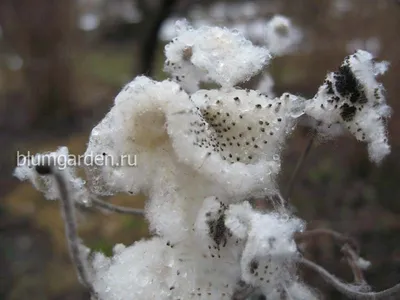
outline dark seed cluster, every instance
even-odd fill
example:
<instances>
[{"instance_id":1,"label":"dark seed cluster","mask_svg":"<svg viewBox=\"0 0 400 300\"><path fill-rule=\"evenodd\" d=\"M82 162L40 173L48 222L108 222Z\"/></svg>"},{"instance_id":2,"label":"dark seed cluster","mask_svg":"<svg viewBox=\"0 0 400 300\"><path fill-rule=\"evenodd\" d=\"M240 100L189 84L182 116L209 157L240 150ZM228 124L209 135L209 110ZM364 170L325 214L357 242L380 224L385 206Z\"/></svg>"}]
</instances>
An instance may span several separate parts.
<instances>
[{"instance_id":1,"label":"dark seed cluster","mask_svg":"<svg viewBox=\"0 0 400 300\"><path fill-rule=\"evenodd\" d=\"M222 248L226 247L228 240L228 238L232 237L232 233L230 231L225 225L225 213L228 207L224 203L220 202L220 206L218 210L214 216L211 212L206 213L206 217L208 229L208 233L214 243L208 246L208 248L210 251L210 255L212 258L216 257L221 258L220 251L222 246Z\"/></svg>"},{"instance_id":2,"label":"dark seed cluster","mask_svg":"<svg viewBox=\"0 0 400 300\"><path fill-rule=\"evenodd\" d=\"M271 138L276 133L274 124L278 124L283 121L283 115L279 113L283 104L279 101L273 102L264 96L260 96L260 103L256 103L250 110L242 109L242 105L246 104L250 100L246 99L249 93L255 93L255 91L248 91L243 96L239 95L233 95L228 99L211 99L216 97L205 94L202 96L210 103L200 108L198 117L198 121L193 121L190 126L189 132L195 135L194 145L208 150L209 154L214 153L218 153L222 159L230 163L240 162L247 163L252 163L257 161L262 150L268 143ZM232 111L235 107L231 108L227 105L224 105L224 101L229 101L238 106L236 111ZM273 118L267 118L262 110L271 110Z\"/></svg>"},{"instance_id":3,"label":"dark seed cluster","mask_svg":"<svg viewBox=\"0 0 400 300\"><path fill-rule=\"evenodd\" d=\"M338 109L341 117L344 122L349 122L353 121L357 111L361 111L368 102L368 99L365 92L365 86L358 80L353 71L350 64L350 56L347 56L343 64L339 67L338 71L334 72L331 78L325 80L325 91L328 97L327 104L321 104L319 108L323 109L333 106L334 109ZM379 87L374 90L375 104L377 106L381 98L382 92ZM356 57L355 53L352 57Z\"/></svg>"},{"instance_id":4,"label":"dark seed cluster","mask_svg":"<svg viewBox=\"0 0 400 300\"><path fill-rule=\"evenodd\" d=\"M273 266L271 262L272 260L270 256L269 256L265 258L258 258L260 259L254 258L248 265L248 271L255 280L262 284L267 284L271 283L271 279L278 274L275 273L279 272L279 267L277 266Z\"/></svg>"},{"instance_id":5,"label":"dark seed cluster","mask_svg":"<svg viewBox=\"0 0 400 300\"><path fill-rule=\"evenodd\" d=\"M323 110L330 109L337 111L341 119L341 123L346 123L345 127L360 140L366 140L366 134L358 122L353 122L359 112L363 111L366 105L373 108L379 107L383 93L382 88L378 85L374 90L373 99L368 98L366 94L367 87L359 80L352 69L350 59L353 58L357 59L357 54L353 54L352 56L348 56L338 70L327 77L324 83L324 91L327 97L326 102L320 104L319 108ZM325 122L320 119L320 126L324 126ZM377 118L377 122L381 122L382 117ZM320 96L316 95L316 99ZM331 124L327 127L330 128Z\"/></svg>"},{"instance_id":6,"label":"dark seed cluster","mask_svg":"<svg viewBox=\"0 0 400 300\"><path fill-rule=\"evenodd\" d=\"M212 282L209 282L207 287L199 288L192 290L189 294L191 297L191 299L231 299L231 292L229 288L229 284L226 284L222 289L220 286L216 287L214 287ZM184 298L178 297L172 299L176 300L185 300ZM168 290L173 291L175 290L175 286L171 286Z\"/></svg>"}]
</instances>

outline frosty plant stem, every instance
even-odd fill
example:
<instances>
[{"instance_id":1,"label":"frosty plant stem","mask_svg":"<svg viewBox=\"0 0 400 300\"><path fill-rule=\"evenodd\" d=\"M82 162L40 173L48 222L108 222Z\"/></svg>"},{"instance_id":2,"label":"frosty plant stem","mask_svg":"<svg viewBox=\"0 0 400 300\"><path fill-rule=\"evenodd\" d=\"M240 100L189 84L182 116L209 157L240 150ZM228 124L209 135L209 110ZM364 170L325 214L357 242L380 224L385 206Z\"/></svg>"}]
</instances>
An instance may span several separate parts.
<instances>
[{"instance_id":1,"label":"frosty plant stem","mask_svg":"<svg viewBox=\"0 0 400 300\"><path fill-rule=\"evenodd\" d=\"M311 135L308 140L307 144L305 148L297 162L294 170L290 178L286 191L285 198L289 201L290 201L291 195L298 176L305 161L307 157L311 150L316 134L316 132L312 132Z\"/></svg>"},{"instance_id":2,"label":"frosty plant stem","mask_svg":"<svg viewBox=\"0 0 400 300\"><path fill-rule=\"evenodd\" d=\"M332 286L345 295L353 299L366 299L381 300L391 299L390 297L400 294L400 283L388 289L384 290L380 292L364 292L358 291L351 285L344 283L338 279L324 268L309 260L304 258L299 259L299 263L309 268L317 273Z\"/></svg>"},{"instance_id":3,"label":"frosty plant stem","mask_svg":"<svg viewBox=\"0 0 400 300\"><path fill-rule=\"evenodd\" d=\"M77 224L75 216L75 199L72 199L69 190L68 182L66 181L62 170L58 170L56 167L42 166L38 168L49 168L50 173L45 175L54 177L55 182L60 194L61 208L65 223L65 230L71 258L74 264L80 281L88 290L94 298L96 294L93 288L90 277L90 272L86 261L80 248L81 244L77 230Z\"/></svg>"},{"instance_id":4,"label":"frosty plant stem","mask_svg":"<svg viewBox=\"0 0 400 300\"><path fill-rule=\"evenodd\" d=\"M126 214L143 216L144 212L142 209L138 209L125 207L109 203L102 200L97 197L92 197L91 200L93 206L99 209L103 209L103 210L115 213Z\"/></svg>"}]
</instances>

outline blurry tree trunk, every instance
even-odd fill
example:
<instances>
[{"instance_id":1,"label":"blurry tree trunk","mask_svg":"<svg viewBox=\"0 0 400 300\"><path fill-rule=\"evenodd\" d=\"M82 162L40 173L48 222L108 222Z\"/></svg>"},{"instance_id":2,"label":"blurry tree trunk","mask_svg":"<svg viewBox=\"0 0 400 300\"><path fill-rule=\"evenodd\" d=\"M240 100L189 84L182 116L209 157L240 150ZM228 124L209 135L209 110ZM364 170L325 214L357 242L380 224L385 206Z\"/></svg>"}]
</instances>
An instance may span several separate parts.
<instances>
[{"instance_id":1,"label":"blurry tree trunk","mask_svg":"<svg viewBox=\"0 0 400 300\"><path fill-rule=\"evenodd\" d=\"M25 82L26 106L20 109L26 110L26 125L35 125L42 126L49 122L71 120L74 110L74 89L73 50L75 39L75 1L69 0L0 0L0 24L3 30L5 42L22 58L23 62L22 70Z\"/></svg>"},{"instance_id":2,"label":"blurry tree trunk","mask_svg":"<svg viewBox=\"0 0 400 300\"><path fill-rule=\"evenodd\" d=\"M151 76L153 71L158 43L158 35L163 23L170 15L173 11L175 4L179 1L175 0L162 0L157 8L152 8L146 0L138 1L139 7L142 12L144 16L143 25L144 32L141 38L139 51L140 55L139 66L135 68L135 74L143 74Z\"/></svg>"}]
</instances>

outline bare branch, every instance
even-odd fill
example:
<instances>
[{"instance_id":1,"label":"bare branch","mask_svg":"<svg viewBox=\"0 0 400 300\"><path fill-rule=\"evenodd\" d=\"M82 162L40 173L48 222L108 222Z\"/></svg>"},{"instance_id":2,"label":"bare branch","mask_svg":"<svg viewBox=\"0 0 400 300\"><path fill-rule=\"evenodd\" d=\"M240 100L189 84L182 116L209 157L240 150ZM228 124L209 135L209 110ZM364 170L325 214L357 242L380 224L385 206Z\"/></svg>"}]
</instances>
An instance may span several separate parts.
<instances>
[{"instance_id":1,"label":"bare branch","mask_svg":"<svg viewBox=\"0 0 400 300\"><path fill-rule=\"evenodd\" d=\"M74 201L71 197L70 192L70 188L67 181L61 171L52 169L50 173L54 177L60 194L61 206L65 223L65 230L71 258L76 268L77 274L78 272L78 277L82 283L88 290L94 298L96 294L90 280L90 274L87 263L83 258L80 248L81 243L77 231L77 223L75 217L74 205Z\"/></svg>"},{"instance_id":2,"label":"bare branch","mask_svg":"<svg viewBox=\"0 0 400 300\"><path fill-rule=\"evenodd\" d=\"M326 229L320 228L322 229L305 230L307 231L296 233L294 237L297 243L300 243L311 238L317 237L322 235L326 235L330 236L337 242L342 246L346 244L348 244L353 248L356 253L359 253L360 246L356 240L350 237L330 229Z\"/></svg>"},{"instance_id":3,"label":"bare branch","mask_svg":"<svg viewBox=\"0 0 400 300\"><path fill-rule=\"evenodd\" d=\"M289 181L286 192L283 197L289 201L290 201L291 194L295 183L302 166L310 151L312 147L316 134L317 133L313 132L303 152L298 161Z\"/></svg>"},{"instance_id":4,"label":"bare branch","mask_svg":"<svg viewBox=\"0 0 400 300\"><path fill-rule=\"evenodd\" d=\"M367 283L364 277L364 275L362 269L358 266L357 262L359 259L359 257L350 246L349 244L345 244L342 248L341 250L345 257L352 271L354 278L355 283L358 285L366 285Z\"/></svg>"},{"instance_id":5,"label":"bare branch","mask_svg":"<svg viewBox=\"0 0 400 300\"><path fill-rule=\"evenodd\" d=\"M102 209L115 213L127 214L143 216L144 214L144 210L142 209L131 208L115 205L104 201L94 197L91 199L92 203L92 204L95 208Z\"/></svg>"},{"instance_id":6,"label":"bare branch","mask_svg":"<svg viewBox=\"0 0 400 300\"><path fill-rule=\"evenodd\" d=\"M357 299L375 299L373 300L387 299L396 295L400 295L400 283L388 289L378 292L362 292L357 290L357 287L344 283L337 278L322 267L315 263L305 258L300 258L299 263L311 269L317 273L326 281L330 284L340 292L352 298Z\"/></svg>"}]
</instances>

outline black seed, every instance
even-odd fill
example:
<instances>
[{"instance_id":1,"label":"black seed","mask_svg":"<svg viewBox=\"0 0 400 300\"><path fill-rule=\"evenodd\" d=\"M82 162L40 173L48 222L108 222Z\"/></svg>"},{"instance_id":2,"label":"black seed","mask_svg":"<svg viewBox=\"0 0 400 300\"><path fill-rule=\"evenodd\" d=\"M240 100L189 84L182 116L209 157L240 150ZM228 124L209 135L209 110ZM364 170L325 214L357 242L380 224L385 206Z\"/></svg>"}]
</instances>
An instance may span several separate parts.
<instances>
[{"instance_id":1,"label":"black seed","mask_svg":"<svg viewBox=\"0 0 400 300\"><path fill-rule=\"evenodd\" d=\"M35 168L36 172L40 175L49 175L51 173L51 169L49 165L37 165Z\"/></svg>"},{"instance_id":2,"label":"black seed","mask_svg":"<svg viewBox=\"0 0 400 300\"><path fill-rule=\"evenodd\" d=\"M328 80L327 82L326 80L327 88L327 94L334 94L332 83L332 82Z\"/></svg>"},{"instance_id":3,"label":"black seed","mask_svg":"<svg viewBox=\"0 0 400 300\"><path fill-rule=\"evenodd\" d=\"M354 117L356 113L356 107L352 106L350 106L346 103L345 103L339 108L342 110L340 114L344 121L351 121Z\"/></svg>"},{"instance_id":4,"label":"black seed","mask_svg":"<svg viewBox=\"0 0 400 300\"><path fill-rule=\"evenodd\" d=\"M254 259L250 262L249 266L250 270L250 273L254 274L257 269L259 265L258 261ZM258 274L259 273L256 273L256 277Z\"/></svg>"}]
</instances>

